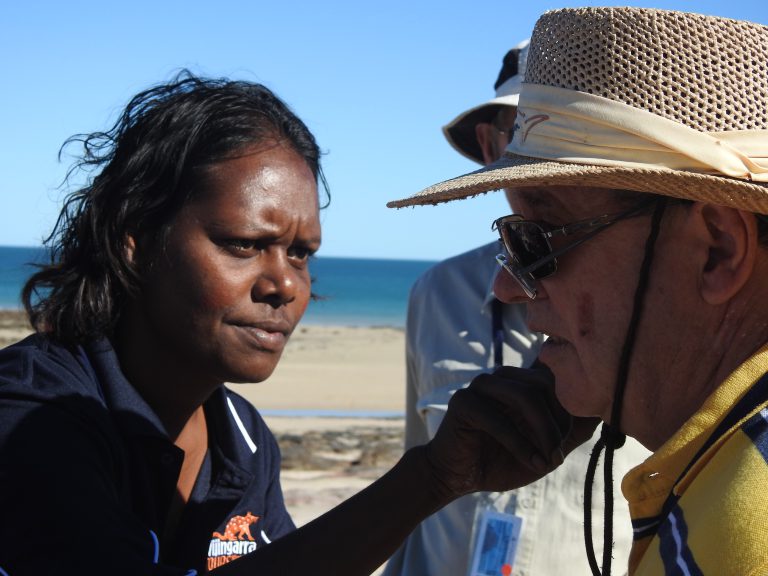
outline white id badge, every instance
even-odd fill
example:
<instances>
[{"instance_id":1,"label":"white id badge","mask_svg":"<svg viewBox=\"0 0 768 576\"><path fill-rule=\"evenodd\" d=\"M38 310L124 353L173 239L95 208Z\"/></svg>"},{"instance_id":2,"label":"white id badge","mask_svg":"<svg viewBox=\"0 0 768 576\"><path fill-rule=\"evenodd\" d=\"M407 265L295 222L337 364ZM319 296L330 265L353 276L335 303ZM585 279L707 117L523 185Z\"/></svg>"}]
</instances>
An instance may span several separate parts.
<instances>
[{"instance_id":1,"label":"white id badge","mask_svg":"<svg viewBox=\"0 0 768 576\"><path fill-rule=\"evenodd\" d=\"M492 509L487 509L480 515L476 543L472 557L470 576L509 576L513 575L514 562L522 524L522 518L511 514L499 512Z\"/></svg>"}]
</instances>

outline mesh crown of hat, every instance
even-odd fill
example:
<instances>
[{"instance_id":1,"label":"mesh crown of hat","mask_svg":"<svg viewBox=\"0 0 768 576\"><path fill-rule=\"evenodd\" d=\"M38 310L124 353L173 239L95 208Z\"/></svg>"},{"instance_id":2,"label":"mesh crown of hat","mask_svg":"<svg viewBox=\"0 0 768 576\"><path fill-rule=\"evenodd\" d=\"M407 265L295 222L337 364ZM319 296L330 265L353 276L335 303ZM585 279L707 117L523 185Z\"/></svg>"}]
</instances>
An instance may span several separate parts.
<instances>
[{"instance_id":1,"label":"mesh crown of hat","mask_svg":"<svg viewBox=\"0 0 768 576\"><path fill-rule=\"evenodd\" d=\"M590 93L627 104L706 132L768 128L768 28L755 23L674 11L633 8L588 8L558 10L545 13L537 23L529 51L525 82L553 86Z\"/></svg>"},{"instance_id":2,"label":"mesh crown of hat","mask_svg":"<svg viewBox=\"0 0 768 576\"><path fill-rule=\"evenodd\" d=\"M768 133L768 27L757 23L690 13L645 8L607 7L556 10L543 14L537 22L531 39L524 82L593 94L643 110L702 132L751 131ZM689 170L670 169L663 166L628 166L530 157L508 152L498 161L476 171L433 185L410 197L387 203L391 207L447 202L507 187L563 185L631 190L717 204L768 215L768 183Z\"/></svg>"}]
</instances>

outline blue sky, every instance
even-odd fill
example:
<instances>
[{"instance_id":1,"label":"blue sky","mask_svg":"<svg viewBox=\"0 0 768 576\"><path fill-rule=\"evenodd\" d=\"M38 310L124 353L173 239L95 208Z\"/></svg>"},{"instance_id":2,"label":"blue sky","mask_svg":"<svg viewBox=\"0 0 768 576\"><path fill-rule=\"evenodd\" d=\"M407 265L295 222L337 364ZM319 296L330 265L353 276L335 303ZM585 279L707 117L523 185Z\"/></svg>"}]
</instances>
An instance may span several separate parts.
<instances>
[{"instance_id":1,"label":"blue sky","mask_svg":"<svg viewBox=\"0 0 768 576\"><path fill-rule=\"evenodd\" d=\"M258 81L270 87L304 119L325 151L324 164L333 200L323 215L324 244L319 255L438 260L493 239L489 222L508 211L501 193L435 207L387 210L386 201L408 195L430 184L476 168L445 142L439 127L465 109L488 99L505 51L527 36L543 10L569 6L602 5L606 2L427 1L260 1L135 0L123 3L72 0L32 2L3 2L0 6L0 130L0 245L38 245L55 222L63 192L59 187L71 159L57 160L59 147L69 135L106 129L133 94L172 75L184 66L200 74ZM660 1L621 4L687 10L768 23L768 13L754 1Z\"/></svg>"}]
</instances>

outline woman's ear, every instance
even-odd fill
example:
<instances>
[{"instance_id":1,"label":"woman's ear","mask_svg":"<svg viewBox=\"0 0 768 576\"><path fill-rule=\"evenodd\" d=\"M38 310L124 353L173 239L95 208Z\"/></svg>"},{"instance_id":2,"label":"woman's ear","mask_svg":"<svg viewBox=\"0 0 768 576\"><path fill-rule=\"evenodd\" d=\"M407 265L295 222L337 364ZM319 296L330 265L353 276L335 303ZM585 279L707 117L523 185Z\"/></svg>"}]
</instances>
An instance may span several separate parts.
<instances>
[{"instance_id":1,"label":"woman's ear","mask_svg":"<svg viewBox=\"0 0 768 576\"><path fill-rule=\"evenodd\" d=\"M744 287L751 276L755 266L758 247L757 223L754 214L732 208L702 203L695 203L691 216L699 219L699 227L706 251L706 259L701 271L700 289L704 300L713 305L721 304L729 300Z\"/></svg>"},{"instance_id":2,"label":"woman's ear","mask_svg":"<svg viewBox=\"0 0 768 576\"><path fill-rule=\"evenodd\" d=\"M135 266L136 262L135 260L136 254L136 243L135 238L133 234L127 233L124 239L124 245L123 249L125 258L128 263Z\"/></svg>"}]
</instances>

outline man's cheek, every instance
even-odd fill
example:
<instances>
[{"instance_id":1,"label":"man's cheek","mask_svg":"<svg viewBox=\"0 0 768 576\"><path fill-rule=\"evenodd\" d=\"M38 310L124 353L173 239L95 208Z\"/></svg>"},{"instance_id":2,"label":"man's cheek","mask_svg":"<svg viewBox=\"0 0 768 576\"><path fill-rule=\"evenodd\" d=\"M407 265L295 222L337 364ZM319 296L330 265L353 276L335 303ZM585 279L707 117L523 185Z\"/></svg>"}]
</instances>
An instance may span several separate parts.
<instances>
[{"instance_id":1,"label":"man's cheek","mask_svg":"<svg viewBox=\"0 0 768 576\"><path fill-rule=\"evenodd\" d=\"M581 338L587 338L591 336L594 330L594 324L595 320L594 311L594 299L592 295L588 293L582 293L577 296L577 325L578 333Z\"/></svg>"}]
</instances>

